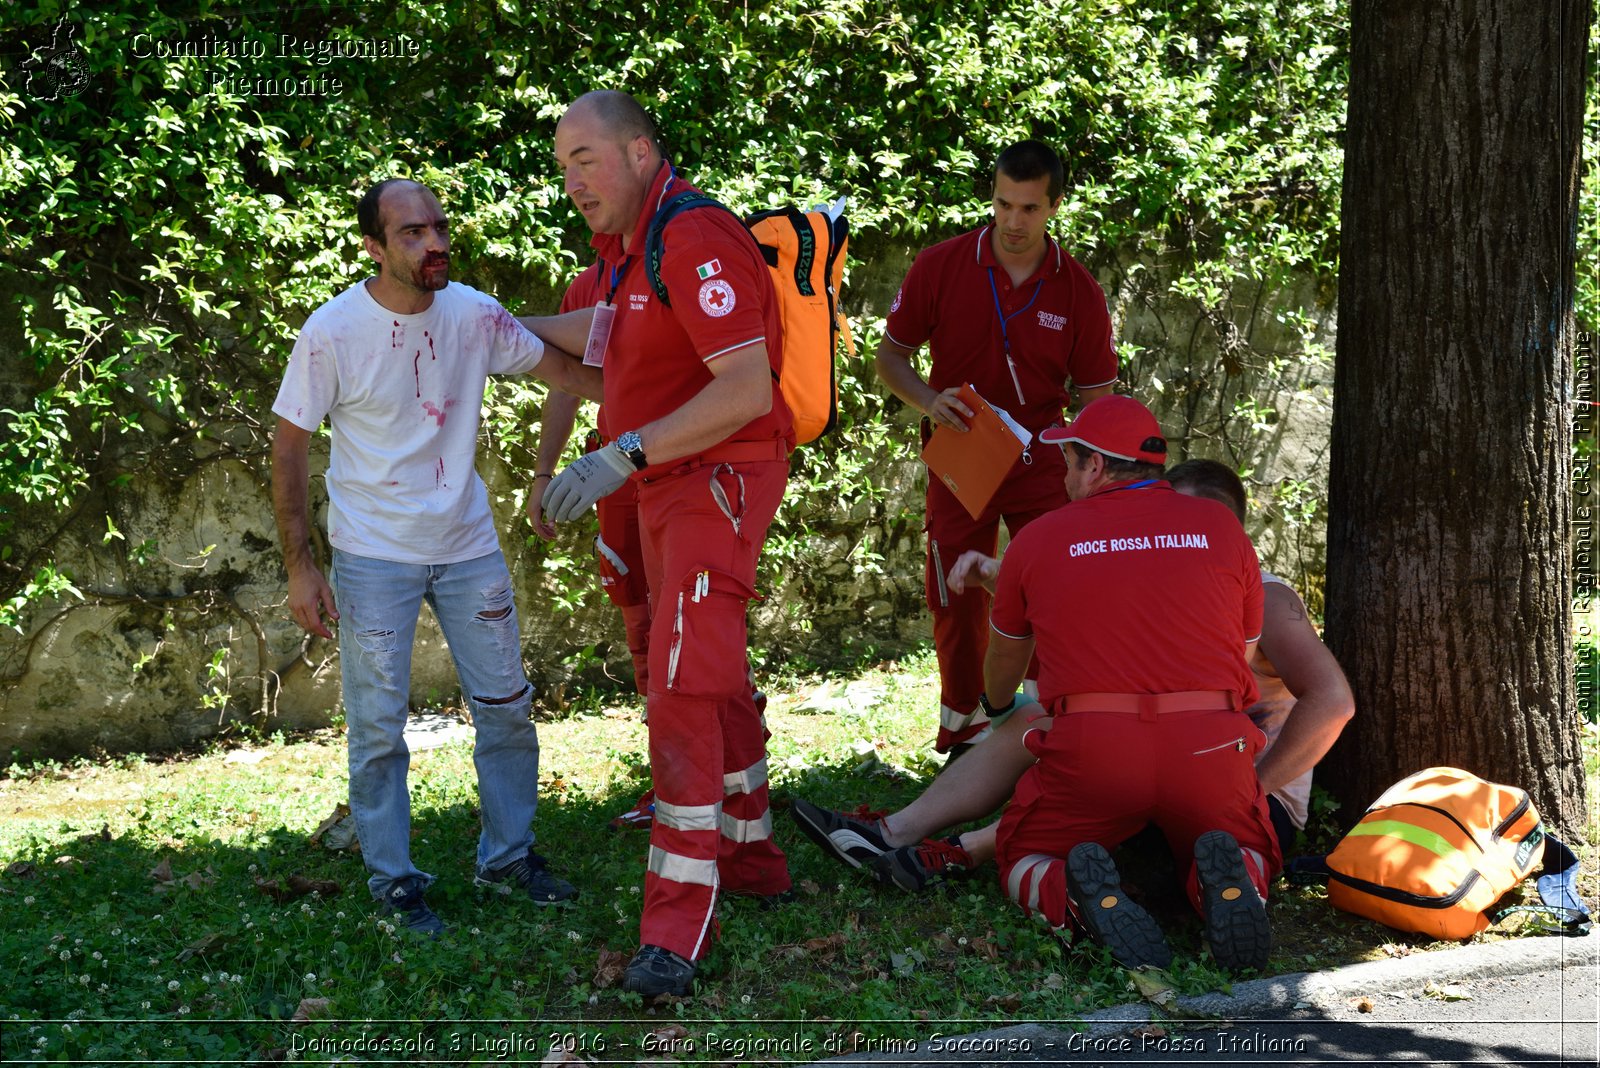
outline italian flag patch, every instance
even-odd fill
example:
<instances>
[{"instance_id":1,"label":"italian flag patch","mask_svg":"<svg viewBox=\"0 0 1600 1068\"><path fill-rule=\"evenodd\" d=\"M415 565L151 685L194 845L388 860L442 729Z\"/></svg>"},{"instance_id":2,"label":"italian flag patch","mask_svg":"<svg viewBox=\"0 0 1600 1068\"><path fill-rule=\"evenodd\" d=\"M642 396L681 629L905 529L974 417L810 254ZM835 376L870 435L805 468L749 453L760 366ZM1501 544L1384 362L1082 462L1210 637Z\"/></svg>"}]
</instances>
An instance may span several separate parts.
<instances>
[{"instance_id":1,"label":"italian flag patch","mask_svg":"<svg viewBox=\"0 0 1600 1068\"><path fill-rule=\"evenodd\" d=\"M719 259L713 259L697 267L697 275L702 280L710 278L720 273L721 267Z\"/></svg>"}]
</instances>

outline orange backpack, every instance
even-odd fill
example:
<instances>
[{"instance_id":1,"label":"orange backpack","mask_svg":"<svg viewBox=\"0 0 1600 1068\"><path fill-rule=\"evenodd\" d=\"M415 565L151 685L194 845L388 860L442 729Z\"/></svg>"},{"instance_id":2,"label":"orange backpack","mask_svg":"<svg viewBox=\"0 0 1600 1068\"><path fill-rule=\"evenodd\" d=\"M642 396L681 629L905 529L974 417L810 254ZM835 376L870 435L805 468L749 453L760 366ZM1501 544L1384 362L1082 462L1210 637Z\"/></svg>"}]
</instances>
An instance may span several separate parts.
<instances>
[{"instance_id":1,"label":"orange backpack","mask_svg":"<svg viewBox=\"0 0 1600 1068\"><path fill-rule=\"evenodd\" d=\"M1450 939L1466 938L1490 925L1489 909L1539 867L1545 858L1545 829L1526 791L1493 783L1460 769L1435 767L1413 774L1384 792L1326 858L1329 902L1336 907L1400 929Z\"/></svg>"},{"instance_id":2,"label":"orange backpack","mask_svg":"<svg viewBox=\"0 0 1600 1068\"><path fill-rule=\"evenodd\" d=\"M756 241L768 266L779 301L783 336L782 373L775 376L793 417L797 444L806 444L833 429L837 423L838 395L835 358L839 341L843 339L848 355L854 357L853 338L838 299L848 244L848 221L843 215L844 198L833 204L804 211L791 207L760 212L742 220ZM660 274L664 228L681 211L704 207L726 208L700 192L688 191L668 199L657 211L646 235L646 262L653 289L665 306L671 303Z\"/></svg>"}]
</instances>

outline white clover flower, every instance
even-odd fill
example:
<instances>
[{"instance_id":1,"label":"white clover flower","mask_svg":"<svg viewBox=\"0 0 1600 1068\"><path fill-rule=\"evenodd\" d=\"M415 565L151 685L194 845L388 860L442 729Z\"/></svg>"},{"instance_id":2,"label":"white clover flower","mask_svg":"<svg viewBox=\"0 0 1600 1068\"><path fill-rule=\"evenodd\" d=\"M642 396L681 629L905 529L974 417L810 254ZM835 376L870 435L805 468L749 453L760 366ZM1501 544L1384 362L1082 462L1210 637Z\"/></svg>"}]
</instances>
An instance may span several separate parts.
<instances>
[{"instance_id":1,"label":"white clover flower","mask_svg":"<svg viewBox=\"0 0 1600 1068\"><path fill-rule=\"evenodd\" d=\"M306 983L314 984L317 980L316 973L308 972L303 978Z\"/></svg>"},{"instance_id":2,"label":"white clover flower","mask_svg":"<svg viewBox=\"0 0 1600 1068\"><path fill-rule=\"evenodd\" d=\"M341 920L345 918L345 913L342 911L338 911L336 914L336 918Z\"/></svg>"},{"instance_id":3,"label":"white clover flower","mask_svg":"<svg viewBox=\"0 0 1600 1068\"><path fill-rule=\"evenodd\" d=\"M91 982L91 978L88 974L83 974L78 977L78 982L80 985L87 986Z\"/></svg>"},{"instance_id":4,"label":"white clover flower","mask_svg":"<svg viewBox=\"0 0 1600 1068\"><path fill-rule=\"evenodd\" d=\"M569 930L566 934L566 937L573 942L580 942L582 937L578 932Z\"/></svg>"},{"instance_id":5,"label":"white clover flower","mask_svg":"<svg viewBox=\"0 0 1600 1068\"><path fill-rule=\"evenodd\" d=\"M32 895L24 897L24 904L30 906L35 904L36 898Z\"/></svg>"},{"instance_id":6,"label":"white clover flower","mask_svg":"<svg viewBox=\"0 0 1600 1068\"><path fill-rule=\"evenodd\" d=\"M211 976L208 974L206 974L201 977L203 984L209 985L211 981Z\"/></svg>"},{"instance_id":7,"label":"white clover flower","mask_svg":"<svg viewBox=\"0 0 1600 1068\"><path fill-rule=\"evenodd\" d=\"M752 997L748 994L743 994L740 999L742 1004L748 1004L752 1001Z\"/></svg>"},{"instance_id":8,"label":"white clover flower","mask_svg":"<svg viewBox=\"0 0 1600 1068\"><path fill-rule=\"evenodd\" d=\"M400 953L397 951L392 954L392 961L397 964L403 963L403 958Z\"/></svg>"},{"instance_id":9,"label":"white clover flower","mask_svg":"<svg viewBox=\"0 0 1600 1068\"><path fill-rule=\"evenodd\" d=\"M172 980L167 983L167 989L170 991L177 991L181 985L178 980Z\"/></svg>"},{"instance_id":10,"label":"white clover flower","mask_svg":"<svg viewBox=\"0 0 1600 1068\"><path fill-rule=\"evenodd\" d=\"M480 935L480 929L477 927L472 927L470 930L470 934L474 936Z\"/></svg>"},{"instance_id":11,"label":"white clover flower","mask_svg":"<svg viewBox=\"0 0 1600 1068\"><path fill-rule=\"evenodd\" d=\"M122 934L122 930L119 928L114 928L109 932L113 936L119 936Z\"/></svg>"},{"instance_id":12,"label":"white clover flower","mask_svg":"<svg viewBox=\"0 0 1600 1068\"><path fill-rule=\"evenodd\" d=\"M97 960L102 960L104 955L99 951L94 951L92 954L92 959Z\"/></svg>"},{"instance_id":13,"label":"white clover flower","mask_svg":"<svg viewBox=\"0 0 1600 1068\"><path fill-rule=\"evenodd\" d=\"M179 1007L178 1012L181 1015L189 1014L191 1010L189 1005L185 1004Z\"/></svg>"},{"instance_id":14,"label":"white clover flower","mask_svg":"<svg viewBox=\"0 0 1600 1068\"><path fill-rule=\"evenodd\" d=\"M71 959L71 951L63 950L58 953L60 961L67 961Z\"/></svg>"},{"instance_id":15,"label":"white clover flower","mask_svg":"<svg viewBox=\"0 0 1600 1068\"><path fill-rule=\"evenodd\" d=\"M147 1001L142 1001L140 1005L141 1010L149 1010L151 1006L151 1002Z\"/></svg>"}]
</instances>

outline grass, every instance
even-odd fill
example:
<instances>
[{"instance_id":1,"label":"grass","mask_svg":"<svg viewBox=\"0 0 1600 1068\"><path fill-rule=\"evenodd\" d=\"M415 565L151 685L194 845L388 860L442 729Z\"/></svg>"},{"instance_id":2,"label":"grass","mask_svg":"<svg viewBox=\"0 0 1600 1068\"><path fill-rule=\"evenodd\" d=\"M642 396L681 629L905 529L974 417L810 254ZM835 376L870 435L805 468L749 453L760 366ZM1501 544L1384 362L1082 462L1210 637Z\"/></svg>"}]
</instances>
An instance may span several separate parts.
<instances>
[{"instance_id":1,"label":"grass","mask_svg":"<svg viewBox=\"0 0 1600 1068\"><path fill-rule=\"evenodd\" d=\"M734 898L720 906L721 935L696 998L651 1008L596 978L635 949L646 835L603 829L647 784L637 700L595 707L543 724L539 847L584 893L575 908L545 910L473 891L470 866L478 828L470 749L464 742L414 755L411 779L416 863L439 877L428 898L454 931L440 943L419 942L374 920L359 857L311 847L307 838L345 796L343 739L336 731L195 756L16 768L0 784L0 958L12 969L0 998L0 1059L92 1063L363 1059L536 1063L559 1041L590 1060L634 1064L656 1051L680 1061L802 1062L834 1055L865 1041L890 1049L896 1041L1034 1020L1070 1020L1140 996L1128 974L1095 949L1068 949L1003 898L989 868L980 878L913 899L828 862L788 821L789 796L841 807L904 804L938 767L930 749L937 678L929 655L843 677L789 680L768 706L776 835L790 857L799 900L773 912ZM1320 890L1280 884L1270 904L1277 943L1272 973L1312 970L1410 949L1395 932L1327 908ZM1178 958L1163 981L1183 994L1227 988L1229 980L1199 952L1197 927L1156 861L1132 858L1149 869L1146 898L1170 934ZM334 884L330 891L277 901L262 885L285 886L293 875Z\"/></svg>"}]
</instances>

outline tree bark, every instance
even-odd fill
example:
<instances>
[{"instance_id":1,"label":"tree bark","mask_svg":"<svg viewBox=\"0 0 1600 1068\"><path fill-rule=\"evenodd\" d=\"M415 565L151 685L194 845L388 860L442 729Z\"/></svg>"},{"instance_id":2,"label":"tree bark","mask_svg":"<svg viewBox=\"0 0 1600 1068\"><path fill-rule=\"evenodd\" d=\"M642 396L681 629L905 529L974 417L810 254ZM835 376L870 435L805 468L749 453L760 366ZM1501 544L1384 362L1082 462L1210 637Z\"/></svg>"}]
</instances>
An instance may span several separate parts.
<instances>
[{"instance_id":1,"label":"tree bark","mask_svg":"<svg viewBox=\"0 0 1600 1068\"><path fill-rule=\"evenodd\" d=\"M1327 640L1352 679L1357 715L1325 763L1323 776L1350 823L1387 785L1425 766L1451 765L1528 789L1548 823L1574 835L1583 827L1583 781L1571 646L1571 407L1574 267L1586 40L1592 12L1585 0L1353 0L1328 532Z\"/></svg>"}]
</instances>

